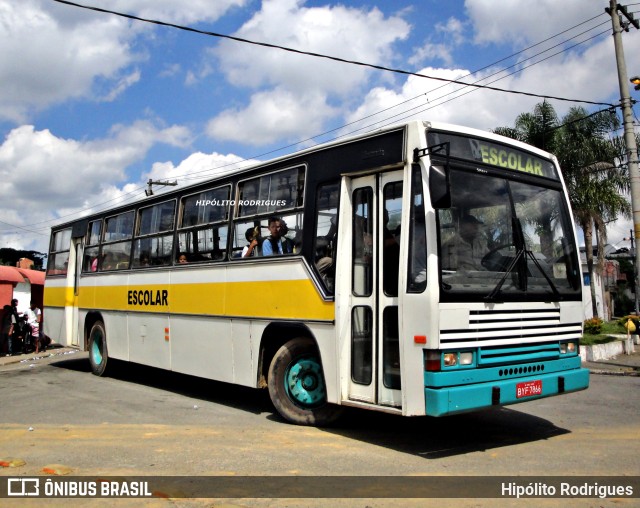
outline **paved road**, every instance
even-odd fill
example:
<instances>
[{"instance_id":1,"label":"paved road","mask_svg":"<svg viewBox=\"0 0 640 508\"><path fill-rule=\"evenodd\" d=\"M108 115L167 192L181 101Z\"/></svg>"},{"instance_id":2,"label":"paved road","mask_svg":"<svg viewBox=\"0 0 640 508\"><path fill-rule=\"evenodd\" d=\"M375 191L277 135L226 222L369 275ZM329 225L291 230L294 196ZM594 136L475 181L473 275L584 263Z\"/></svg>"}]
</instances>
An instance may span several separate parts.
<instances>
[{"instance_id":1,"label":"paved road","mask_svg":"<svg viewBox=\"0 0 640 508\"><path fill-rule=\"evenodd\" d=\"M0 366L0 458L18 458L26 463L18 468L0 468L0 475L41 475L46 468L77 475L450 475L639 475L640 408L640 377L592 376L590 390L557 398L534 401L508 408L439 419L400 417L363 411L349 411L339 425L330 429L299 427L284 423L272 410L267 393L138 366L120 366L112 377L100 378L90 375L86 353L76 353ZM365 503L348 500L314 504L309 501L235 500L227 506L388 506L389 500L373 500ZM557 506L638 506L626 499L618 502L577 500ZM494 501L478 500L469 505L448 499L437 506L495 506ZM537 500L504 500L500 506L540 506ZM424 501L404 501L393 506L425 506ZM199 501L196 506L223 506L219 502Z\"/></svg>"}]
</instances>

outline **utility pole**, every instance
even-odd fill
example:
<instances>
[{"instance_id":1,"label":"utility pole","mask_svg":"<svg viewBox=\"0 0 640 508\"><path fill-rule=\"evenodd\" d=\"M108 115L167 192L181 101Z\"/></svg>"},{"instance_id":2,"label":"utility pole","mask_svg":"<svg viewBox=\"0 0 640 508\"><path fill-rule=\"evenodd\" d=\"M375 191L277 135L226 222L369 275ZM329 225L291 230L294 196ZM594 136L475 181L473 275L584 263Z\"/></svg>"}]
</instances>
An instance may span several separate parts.
<instances>
[{"instance_id":1,"label":"utility pole","mask_svg":"<svg viewBox=\"0 0 640 508\"><path fill-rule=\"evenodd\" d=\"M148 187L145 191L146 196L148 197L154 195L152 187L154 185L171 186L175 186L177 185L177 181L172 182L164 181L154 181L150 178L147 183Z\"/></svg>"},{"instance_id":2,"label":"utility pole","mask_svg":"<svg viewBox=\"0 0 640 508\"><path fill-rule=\"evenodd\" d=\"M630 237L626 238L626 237L622 240L630 240L630 253L633 263L633 280L635 281L637 278L637 274L635 265L636 263L636 253L634 245L634 231L630 229ZM636 315L640 315L639 304L639 295L637 291L634 291L635 299L634 304L634 308ZM634 290L636 289L634 286Z\"/></svg>"},{"instance_id":3,"label":"utility pole","mask_svg":"<svg viewBox=\"0 0 640 508\"><path fill-rule=\"evenodd\" d=\"M636 241L640 236L640 171L638 165L638 154L633 123L632 103L629 90L629 81L627 73L621 34L622 30L628 31L630 23L640 30L640 25L627 10L625 6L618 5L616 0L610 0L610 7L604 10L612 17L613 33L621 98L624 132L624 137L627 155L631 192L631 201L633 217L633 225ZM640 256L636 255L634 261L634 292L636 296L636 312L638 312L638 276L640 272ZM623 28L618 12L622 12L628 20Z\"/></svg>"}]
</instances>

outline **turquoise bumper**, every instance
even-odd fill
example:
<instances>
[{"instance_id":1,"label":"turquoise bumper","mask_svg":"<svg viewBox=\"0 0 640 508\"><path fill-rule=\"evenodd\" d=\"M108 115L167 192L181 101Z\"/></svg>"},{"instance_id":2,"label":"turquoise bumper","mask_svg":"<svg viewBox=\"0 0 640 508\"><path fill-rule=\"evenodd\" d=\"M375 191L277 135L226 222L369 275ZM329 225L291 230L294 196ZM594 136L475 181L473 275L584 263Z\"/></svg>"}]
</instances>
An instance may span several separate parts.
<instances>
[{"instance_id":1,"label":"turquoise bumper","mask_svg":"<svg viewBox=\"0 0 640 508\"><path fill-rule=\"evenodd\" d=\"M503 406L586 389L589 385L589 370L579 367L571 370L559 370L555 372L534 373L524 376L511 377L507 379L483 380L484 382L466 384L455 386L442 386L444 380L452 381L461 375L466 377L467 383L475 376L470 372L448 373L443 372L427 374L426 378L436 382L426 384L439 387L434 388L427 386L425 390L426 414L433 416L441 416L471 411L493 406ZM539 394L518 397L518 384L540 382L542 388ZM481 378L492 377L490 372L495 369L474 369L475 375L482 371Z\"/></svg>"}]
</instances>

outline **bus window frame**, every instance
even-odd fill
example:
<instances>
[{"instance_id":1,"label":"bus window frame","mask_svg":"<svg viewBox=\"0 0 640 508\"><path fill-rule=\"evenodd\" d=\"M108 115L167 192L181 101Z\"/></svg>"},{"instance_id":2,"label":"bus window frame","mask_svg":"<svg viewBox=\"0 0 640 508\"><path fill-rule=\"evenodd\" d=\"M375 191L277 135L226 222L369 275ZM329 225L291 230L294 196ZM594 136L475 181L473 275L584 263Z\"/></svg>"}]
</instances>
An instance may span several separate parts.
<instances>
[{"instance_id":1,"label":"bus window frame","mask_svg":"<svg viewBox=\"0 0 640 508\"><path fill-rule=\"evenodd\" d=\"M98 272L112 272L125 270L130 268L131 264L131 259L133 248L133 239L136 228L137 214L137 207L133 207L103 218L103 224L104 224L101 238L102 240L100 244L100 257L98 265ZM105 237L107 232L107 223L109 219L123 215L128 214L133 213L133 219L130 236L127 238L109 241L105 241ZM120 243L125 244L127 241L130 245L128 259L126 267L118 268L117 266L126 261L123 261L116 263L116 268L108 269L103 268L103 264L105 253L105 247L109 247Z\"/></svg>"},{"instance_id":2,"label":"bus window frame","mask_svg":"<svg viewBox=\"0 0 640 508\"><path fill-rule=\"evenodd\" d=\"M247 259L278 258L288 256L302 255L302 251L270 256L261 256L245 258L236 255L242 252L243 247L239 243L245 241L243 226L251 222L262 230L268 230L268 219L274 217L285 219L290 216L296 216L296 223L294 227L301 231L303 240L301 245L304 245L305 233L304 229L305 215L310 212L305 210L306 194L308 187L308 165L305 161L257 174L235 181L235 197L231 225L232 233L228 236L229 242L229 259L241 260ZM302 188L297 187L296 204L292 207L260 212L244 215L240 214L241 207L240 202L245 198L241 198L241 186L247 182L254 180L260 181L263 177L270 176L292 170L298 170L296 183L300 183L300 177L302 173ZM266 241L269 236L262 236L262 242ZM261 200L260 195L255 200ZM270 200L270 196L264 199ZM292 224L287 224L288 228ZM287 238L293 242L291 238Z\"/></svg>"},{"instance_id":3,"label":"bus window frame","mask_svg":"<svg viewBox=\"0 0 640 508\"><path fill-rule=\"evenodd\" d=\"M177 206L178 198L174 197L167 200L152 204L135 208L135 215L134 234L132 238L132 244L131 248L129 268L141 269L155 267L167 266L171 265L174 257L175 247L175 232L177 221ZM172 243L167 262L160 264L151 264L147 267L136 263L137 258L141 255L136 252L136 242L149 239L159 238L164 237L171 237ZM173 204L172 224L170 229L159 229L149 233L139 234L142 222L142 213L147 210L167 204L168 202ZM151 262L152 256L149 256L149 262Z\"/></svg>"},{"instance_id":4,"label":"bus window frame","mask_svg":"<svg viewBox=\"0 0 640 508\"><path fill-rule=\"evenodd\" d=\"M195 260L189 261L189 264L194 263L209 263L226 261L229 259L230 231L231 227L230 224L232 215L231 208L232 202L233 184L230 182L215 186L180 196L179 197L177 218L174 230L175 237L174 242L173 266L184 266L177 261L179 253L178 251L180 243L179 240L181 234L185 234L189 232L198 232L202 230L217 230L224 227L227 228L226 244L221 251L223 255L220 259L211 259ZM221 190L227 188L227 203L224 209L224 218L222 219L194 224L186 226L183 225L185 216L185 200L191 197L203 194L212 191Z\"/></svg>"},{"instance_id":5,"label":"bus window frame","mask_svg":"<svg viewBox=\"0 0 640 508\"><path fill-rule=\"evenodd\" d=\"M54 232L52 232L50 240L50 247L49 251L46 275L47 277L52 276L66 276L69 269L59 272L61 273L53 273L53 269L49 265L52 259L54 259L59 254L67 252L67 259L66 263L68 267L71 246L72 236L72 227L70 226L58 230ZM62 246L66 248L59 250L54 250L56 242L56 236L66 231L67 231L69 236L66 246Z\"/></svg>"},{"instance_id":6,"label":"bus window frame","mask_svg":"<svg viewBox=\"0 0 640 508\"><path fill-rule=\"evenodd\" d=\"M296 164L251 176L237 181L236 184L236 197L233 216L234 221L241 219L247 221L253 218L261 217L260 218L273 216L292 215L288 212L296 212L301 209L304 210L305 198L305 194L307 187L307 181L308 163L300 163ZM240 197L241 185L253 180L259 180L264 177L282 173L283 172L298 169L298 177L299 179L301 169L303 174L301 192L297 192L296 200L301 200L300 204L296 204L292 207L271 210L269 211L260 211L244 215L240 213L241 208L240 203L244 198ZM260 195L255 199L260 200ZM298 187L297 191L301 190Z\"/></svg>"}]
</instances>

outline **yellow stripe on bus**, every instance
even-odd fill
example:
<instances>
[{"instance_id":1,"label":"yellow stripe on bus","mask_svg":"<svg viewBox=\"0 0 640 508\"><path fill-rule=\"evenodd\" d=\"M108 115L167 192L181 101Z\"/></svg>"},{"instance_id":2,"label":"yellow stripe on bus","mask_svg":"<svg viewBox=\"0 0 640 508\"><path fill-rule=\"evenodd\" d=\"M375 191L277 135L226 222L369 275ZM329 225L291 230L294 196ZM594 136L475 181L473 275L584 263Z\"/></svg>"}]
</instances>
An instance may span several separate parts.
<instances>
[{"instance_id":1,"label":"yellow stripe on bus","mask_svg":"<svg viewBox=\"0 0 640 508\"><path fill-rule=\"evenodd\" d=\"M334 303L322 300L311 280L283 280L279 281L261 281L214 283L198 283L163 285L109 286L89 286L80 288L78 303L79 308L93 309L187 314L270 318L330 321L334 319ZM73 288L45 287L44 304L50 307L63 307L73 304Z\"/></svg>"}]
</instances>

